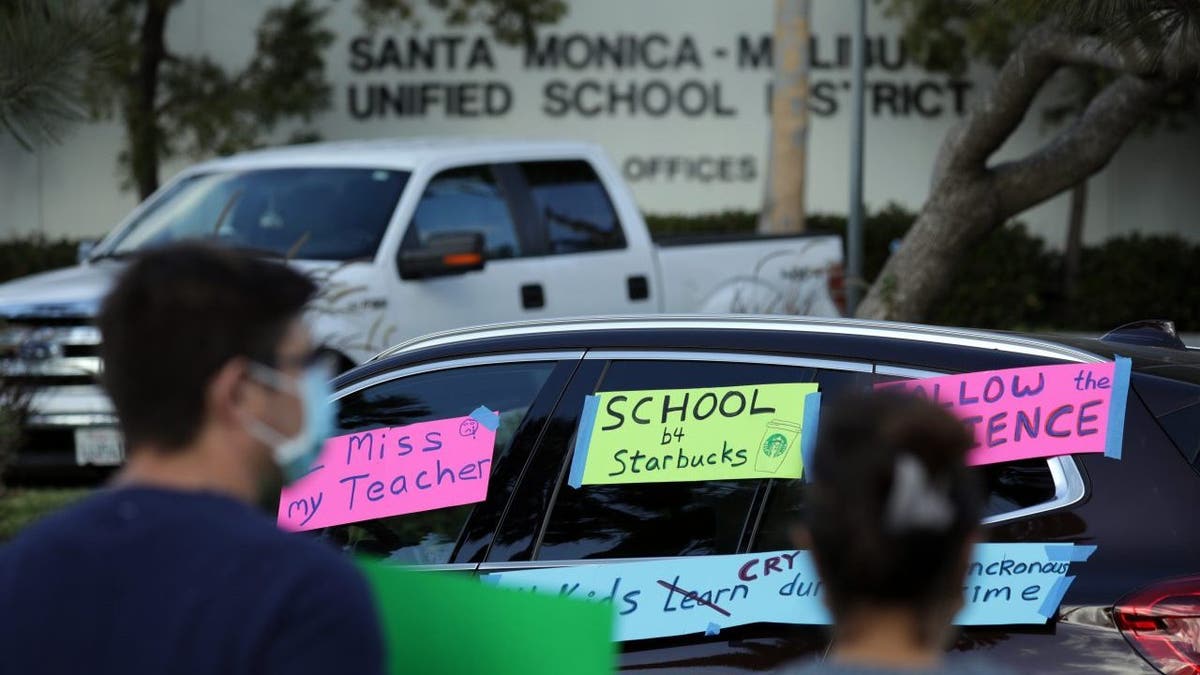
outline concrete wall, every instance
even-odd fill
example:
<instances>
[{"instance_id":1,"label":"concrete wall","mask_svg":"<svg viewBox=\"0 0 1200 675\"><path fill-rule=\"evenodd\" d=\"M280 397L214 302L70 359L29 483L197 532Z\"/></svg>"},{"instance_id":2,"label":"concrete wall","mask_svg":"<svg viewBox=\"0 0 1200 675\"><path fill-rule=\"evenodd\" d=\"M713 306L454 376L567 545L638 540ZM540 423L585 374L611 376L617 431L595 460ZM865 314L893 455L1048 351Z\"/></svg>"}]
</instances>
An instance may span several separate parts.
<instances>
[{"instance_id":1,"label":"concrete wall","mask_svg":"<svg viewBox=\"0 0 1200 675\"><path fill-rule=\"evenodd\" d=\"M673 62L660 70L643 64L620 68L591 61L578 68L528 65L522 49L497 45L481 27L445 28L437 15L426 16L419 27L387 28L371 36L361 24L350 1L332 3L327 23L339 36L327 55L328 74L334 88L334 106L314 124L325 139L451 134L462 135L583 138L601 143L625 170L643 209L652 212L707 212L729 208L756 209L762 197L767 145L766 87L770 69L751 66L739 47L770 33L773 3L766 0L573 0L567 19L543 32L542 39L574 40L576 58L600 36L614 41L623 34L645 44L652 35L651 60ZM0 139L0 236L37 232L49 235L93 236L102 234L136 203L133 193L122 190L116 158L124 139L118 120L79 126L59 145L27 153L9 139ZM865 198L872 209L893 201L917 209L927 192L931 166L943 134L958 120L953 86L944 75L927 74L909 65L893 70L878 65L869 71ZM1085 239L1092 242L1128 232L1173 232L1200 240L1200 191L1192 188L1200 159L1200 129L1134 136L1091 183ZM837 0L813 0L813 31L818 43L810 84L822 92L811 121L806 192L809 212L846 212L848 199L849 77L847 52L839 52L838 37L851 34L853 4ZM230 67L241 67L252 55L255 26L270 3L262 0L185 0L169 17L168 44L179 53L204 53ZM358 97L360 115L371 88L428 83L470 83L479 88L498 82L512 98L503 115L456 116L437 106L421 114L388 114L358 118L351 112L351 91ZM605 102L595 93L611 85L619 91L649 87L690 88L685 96L696 111L704 91L709 103L694 116L678 111L656 117L618 102L613 112L589 117L574 107L563 114L560 95L584 85L583 107ZM411 64L411 54L386 54L389 36L402 48L413 34L424 38L464 37L453 68L441 52L434 68ZM1064 194L1020 216L1053 246L1062 246L1069 202ZM1043 144L1052 134L1037 113L1030 115L998 155L1000 159L1020 156ZM898 27L870 2L869 35L878 40L893 65L898 57ZM703 160L726 158L725 176L681 175L678 168ZM974 69L961 104L969 105L991 77L985 69ZM469 48L475 36L484 36L490 62L467 68ZM164 180L187 164L182 159L163 167ZM685 40L695 48L693 56L679 54ZM674 157L676 175L665 174Z\"/></svg>"}]
</instances>

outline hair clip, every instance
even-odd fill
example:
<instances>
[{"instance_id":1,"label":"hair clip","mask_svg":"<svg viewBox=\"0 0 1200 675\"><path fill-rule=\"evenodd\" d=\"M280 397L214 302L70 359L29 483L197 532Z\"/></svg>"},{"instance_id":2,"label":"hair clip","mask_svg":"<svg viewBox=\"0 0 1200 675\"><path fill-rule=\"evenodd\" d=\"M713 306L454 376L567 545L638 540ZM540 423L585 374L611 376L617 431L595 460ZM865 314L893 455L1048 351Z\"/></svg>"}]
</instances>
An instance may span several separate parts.
<instances>
[{"instance_id":1,"label":"hair clip","mask_svg":"<svg viewBox=\"0 0 1200 675\"><path fill-rule=\"evenodd\" d=\"M921 530L944 531L954 522L954 508L945 490L934 484L922 463L910 454L902 452L897 455L894 467L893 482L886 509L885 517L887 528L894 532Z\"/></svg>"}]
</instances>

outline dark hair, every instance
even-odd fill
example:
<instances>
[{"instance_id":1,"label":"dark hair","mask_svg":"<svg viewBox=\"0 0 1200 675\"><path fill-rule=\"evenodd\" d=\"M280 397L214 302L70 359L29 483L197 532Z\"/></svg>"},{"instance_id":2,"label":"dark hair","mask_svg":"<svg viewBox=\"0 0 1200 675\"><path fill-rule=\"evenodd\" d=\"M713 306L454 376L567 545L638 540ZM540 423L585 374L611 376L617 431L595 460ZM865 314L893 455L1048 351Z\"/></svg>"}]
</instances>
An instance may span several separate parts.
<instances>
[{"instance_id":1,"label":"dark hair","mask_svg":"<svg viewBox=\"0 0 1200 675\"><path fill-rule=\"evenodd\" d=\"M860 606L876 604L922 608L941 605L962 592L963 547L981 519L982 494L976 473L965 465L965 457L974 441L966 425L944 409L928 400L892 391L851 395L830 406L822 415L808 492L807 519L815 556L827 595L827 602L835 618ZM942 507L940 519L896 507L893 492L901 482L919 484ZM911 475L908 481L897 478L899 471Z\"/></svg>"},{"instance_id":2,"label":"dark hair","mask_svg":"<svg viewBox=\"0 0 1200 675\"><path fill-rule=\"evenodd\" d=\"M210 380L232 357L245 356L271 365L288 323L298 317L317 288L308 278L284 265L261 260L244 253L199 243L164 246L139 255L122 273L102 305L97 321L102 335L103 384L113 402L128 447L150 442L167 450L178 449L195 439L205 415L205 391Z\"/></svg>"}]
</instances>

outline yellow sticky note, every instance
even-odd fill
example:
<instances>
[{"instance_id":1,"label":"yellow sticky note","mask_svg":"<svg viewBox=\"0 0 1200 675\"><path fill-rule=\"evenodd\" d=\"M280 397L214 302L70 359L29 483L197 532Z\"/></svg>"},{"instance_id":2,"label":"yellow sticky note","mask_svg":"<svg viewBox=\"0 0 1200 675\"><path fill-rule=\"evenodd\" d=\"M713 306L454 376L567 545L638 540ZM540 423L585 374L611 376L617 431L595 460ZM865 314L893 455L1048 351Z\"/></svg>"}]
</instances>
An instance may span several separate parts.
<instances>
[{"instance_id":1,"label":"yellow sticky note","mask_svg":"<svg viewBox=\"0 0 1200 675\"><path fill-rule=\"evenodd\" d=\"M587 397L576 441L568 484L575 488L585 484L621 484L735 479L798 478L803 474L805 447L814 441L820 398L817 383L785 383L706 388L603 392Z\"/></svg>"}]
</instances>

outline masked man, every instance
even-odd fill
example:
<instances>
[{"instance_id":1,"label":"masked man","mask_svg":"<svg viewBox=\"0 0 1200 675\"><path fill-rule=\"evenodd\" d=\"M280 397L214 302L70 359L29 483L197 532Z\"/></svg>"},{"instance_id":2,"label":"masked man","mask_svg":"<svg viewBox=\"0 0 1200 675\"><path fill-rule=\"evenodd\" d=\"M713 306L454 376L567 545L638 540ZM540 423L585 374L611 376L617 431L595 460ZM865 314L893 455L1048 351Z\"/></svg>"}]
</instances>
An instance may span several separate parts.
<instances>
[{"instance_id":1,"label":"masked man","mask_svg":"<svg viewBox=\"0 0 1200 675\"><path fill-rule=\"evenodd\" d=\"M227 250L196 244L159 248L129 264L104 302L98 321L102 333L103 383L115 407L128 450L128 462L109 487L25 530L0 552L0 673L244 674L379 673L383 659L377 616L365 582L345 558L314 539L283 533L255 504L307 470L331 427L327 375L318 365L300 314L316 289L308 279L287 267Z\"/></svg>"}]
</instances>

